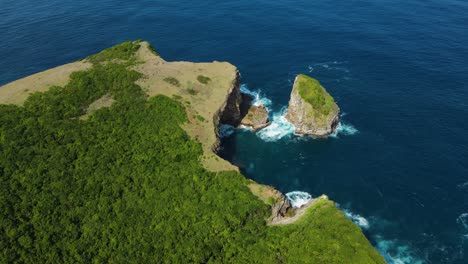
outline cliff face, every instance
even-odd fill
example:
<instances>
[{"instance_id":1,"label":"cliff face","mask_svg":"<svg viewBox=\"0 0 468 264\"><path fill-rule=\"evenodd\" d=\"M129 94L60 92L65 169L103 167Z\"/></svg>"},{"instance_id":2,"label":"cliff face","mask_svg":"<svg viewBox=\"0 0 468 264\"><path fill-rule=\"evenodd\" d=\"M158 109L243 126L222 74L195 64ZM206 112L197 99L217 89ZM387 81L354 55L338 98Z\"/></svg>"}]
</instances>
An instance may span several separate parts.
<instances>
[{"instance_id":1,"label":"cliff face","mask_svg":"<svg viewBox=\"0 0 468 264\"><path fill-rule=\"evenodd\" d=\"M240 91L240 75L238 71L236 77L236 78L233 82L232 89L228 92L226 100L222 107L220 108L219 115L219 123L226 124L234 126L239 126L241 119L241 113L240 106L242 102L242 97Z\"/></svg>"},{"instance_id":2,"label":"cliff face","mask_svg":"<svg viewBox=\"0 0 468 264\"><path fill-rule=\"evenodd\" d=\"M322 137L326 136L334 132L339 121L339 108L332 98L320 84L319 82L305 75L298 75L295 80L289 103L288 110L286 117L288 121L295 125L297 134L312 135L310 136Z\"/></svg>"}]
</instances>

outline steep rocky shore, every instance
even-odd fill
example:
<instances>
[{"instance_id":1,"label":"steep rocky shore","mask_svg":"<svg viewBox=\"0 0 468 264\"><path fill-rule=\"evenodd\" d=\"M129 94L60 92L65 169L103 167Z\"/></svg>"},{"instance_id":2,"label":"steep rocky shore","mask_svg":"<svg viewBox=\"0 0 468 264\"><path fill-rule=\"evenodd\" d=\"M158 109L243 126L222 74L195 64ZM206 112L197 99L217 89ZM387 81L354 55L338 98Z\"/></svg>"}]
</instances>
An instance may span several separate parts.
<instances>
[{"instance_id":1,"label":"steep rocky shore","mask_svg":"<svg viewBox=\"0 0 468 264\"><path fill-rule=\"evenodd\" d=\"M295 133L297 134L310 135L316 137L323 137L332 134L335 130L339 121L339 108L333 99L326 90L322 87L318 81L305 75L298 75L295 80L292 90L286 117L296 128Z\"/></svg>"},{"instance_id":2,"label":"steep rocky shore","mask_svg":"<svg viewBox=\"0 0 468 264\"><path fill-rule=\"evenodd\" d=\"M214 117L219 119L215 121L216 123L227 124L235 127L238 126L242 118L241 113L241 108L242 98L240 90L240 76L239 72L237 72L235 80L233 80L232 88L230 90L227 94L226 99L219 111Z\"/></svg>"}]
</instances>

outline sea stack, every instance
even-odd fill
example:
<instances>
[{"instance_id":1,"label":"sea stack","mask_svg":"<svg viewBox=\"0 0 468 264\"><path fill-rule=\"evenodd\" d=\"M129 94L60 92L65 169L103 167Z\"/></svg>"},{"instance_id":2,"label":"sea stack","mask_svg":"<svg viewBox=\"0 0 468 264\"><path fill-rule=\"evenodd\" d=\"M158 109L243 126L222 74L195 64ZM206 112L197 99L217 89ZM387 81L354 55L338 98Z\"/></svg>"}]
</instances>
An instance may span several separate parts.
<instances>
[{"instance_id":1,"label":"sea stack","mask_svg":"<svg viewBox=\"0 0 468 264\"><path fill-rule=\"evenodd\" d=\"M256 131L257 130L264 128L270 124L268 113L268 109L263 105L251 105L247 113L243 118L241 121L241 125L243 125L251 128Z\"/></svg>"},{"instance_id":2,"label":"sea stack","mask_svg":"<svg viewBox=\"0 0 468 264\"><path fill-rule=\"evenodd\" d=\"M324 137L332 134L335 130L339 121L339 108L332 97L318 81L308 76L301 74L296 77L290 99L286 119L296 127L295 133L298 134L309 135L315 137Z\"/></svg>"}]
</instances>

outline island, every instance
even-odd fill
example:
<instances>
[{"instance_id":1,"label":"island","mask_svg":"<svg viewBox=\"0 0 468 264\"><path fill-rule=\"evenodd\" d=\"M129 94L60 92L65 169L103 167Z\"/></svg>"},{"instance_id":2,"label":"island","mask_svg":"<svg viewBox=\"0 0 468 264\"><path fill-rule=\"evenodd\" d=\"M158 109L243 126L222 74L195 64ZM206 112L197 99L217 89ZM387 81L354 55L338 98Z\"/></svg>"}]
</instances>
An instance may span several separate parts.
<instances>
[{"instance_id":1,"label":"island","mask_svg":"<svg viewBox=\"0 0 468 264\"><path fill-rule=\"evenodd\" d=\"M239 89L240 77L236 67L226 62L195 63L189 62L167 62L146 41L128 41L81 60L26 77L0 87L0 183L3 189L0 195L2 262L45 263L53 262L64 263L363 263L385 263L384 259L372 246L358 227L324 195L299 208L293 208L284 195L273 188L245 178L236 167L216 155L219 148L219 128L221 124L239 125L245 117L241 110L242 96Z\"/></svg>"},{"instance_id":2,"label":"island","mask_svg":"<svg viewBox=\"0 0 468 264\"><path fill-rule=\"evenodd\" d=\"M333 133L338 125L339 119L339 108L332 97L318 81L306 75L300 74L295 79L289 102L286 119L294 125L296 134L304 135L308 135L316 137L324 137Z\"/></svg>"}]
</instances>

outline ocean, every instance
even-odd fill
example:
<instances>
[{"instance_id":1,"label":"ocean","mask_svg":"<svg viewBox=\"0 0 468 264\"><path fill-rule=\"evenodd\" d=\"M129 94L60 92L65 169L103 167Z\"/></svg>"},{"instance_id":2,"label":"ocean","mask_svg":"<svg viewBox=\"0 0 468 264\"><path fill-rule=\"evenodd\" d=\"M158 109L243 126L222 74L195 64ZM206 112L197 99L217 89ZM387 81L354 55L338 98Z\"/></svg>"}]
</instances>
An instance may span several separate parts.
<instances>
[{"instance_id":1,"label":"ocean","mask_svg":"<svg viewBox=\"0 0 468 264\"><path fill-rule=\"evenodd\" d=\"M211 1L142 0L128 1L112 0L92 1L51 0L47 1L1 0L0 5L0 85L49 68L80 59L126 40L144 39L149 41L166 60L211 61L228 61L238 66L242 75L243 91L257 95L256 102L268 105L273 125L257 133L243 129L230 129L230 134L223 138L222 156L241 168L246 176L262 183L271 185L285 193L296 191L306 192L315 197L325 193L360 227L377 250L381 252L389 263L468 263L468 78L468 2L461 0L376 0L334 1L328 0L300 1ZM294 136L292 127L283 117L295 76L300 73L307 74L319 80L340 105L342 116L339 131L325 140Z\"/></svg>"}]
</instances>

